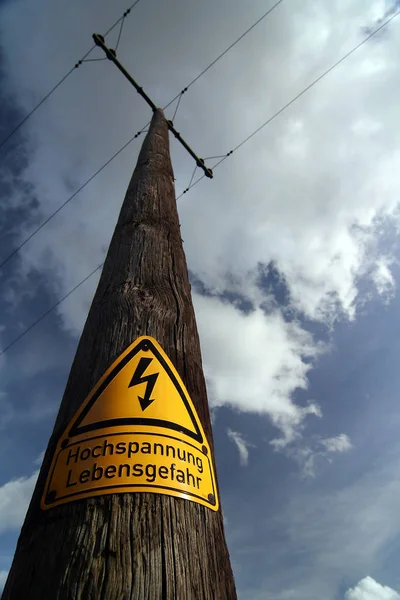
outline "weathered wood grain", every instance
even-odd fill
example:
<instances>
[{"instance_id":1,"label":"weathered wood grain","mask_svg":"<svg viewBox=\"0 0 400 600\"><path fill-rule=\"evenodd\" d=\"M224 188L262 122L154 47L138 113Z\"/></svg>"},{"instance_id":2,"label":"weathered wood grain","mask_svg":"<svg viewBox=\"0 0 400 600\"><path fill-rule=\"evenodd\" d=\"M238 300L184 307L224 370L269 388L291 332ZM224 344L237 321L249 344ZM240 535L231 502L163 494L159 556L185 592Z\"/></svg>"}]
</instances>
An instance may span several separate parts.
<instances>
[{"instance_id":1,"label":"weathered wood grain","mask_svg":"<svg viewBox=\"0 0 400 600\"><path fill-rule=\"evenodd\" d=\"M212 448L212 433L198 337L180 231L169 150L168 129L163 113L157 110L145 140L123 204L96 293L79 344L53 431L18 543L14 559L2 598L9 600L235 600L236 596L221 514L193 502L156 494L116 494L77 501L42 512L39 504L48 469L58 438L88 393L107 368L136 337L147 334L155 337L170 357L186 385Z\"/></svg>"}]
</instances>

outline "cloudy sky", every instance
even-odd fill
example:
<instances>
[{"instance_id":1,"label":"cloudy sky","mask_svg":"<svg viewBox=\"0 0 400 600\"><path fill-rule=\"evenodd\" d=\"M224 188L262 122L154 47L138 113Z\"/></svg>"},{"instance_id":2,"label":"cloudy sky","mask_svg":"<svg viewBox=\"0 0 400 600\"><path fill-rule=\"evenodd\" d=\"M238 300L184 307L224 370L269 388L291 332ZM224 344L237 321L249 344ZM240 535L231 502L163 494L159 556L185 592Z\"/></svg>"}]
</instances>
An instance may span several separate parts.
<instances>
[{"instance_id":1,"label":"cloudy sky","mask_svg":"<svg viewBox=\"0 0 400 600\"><path fill-rule=\"evenodd\" d=\"M400 150L399 85L400 20L398 16L310 89L216 168L214 180L203 179L178 201L213 417L217 464L229 547L240 600L399 600L400 502L399 309ZM182 96L174 124L201 157L222 156L234 148L400 9L398 0L284 0ZM0 150L0 262L84 183L152 117L149 108L110 62L83 62ZM99 274L95 274L0 358L0 590L9 570L18 534ZM102 262L139 149L140 138L132 143L0 269L0 345L3 349ZM271 0L141 0L125 21L117 56L159 106L164 106L274 4ZM92 32L105 32L127 8L125 1L0 0L0 141L92 46ZM178 197L189 184L194 162L174 140L170 140ZM117 42L118 27L106 39L111 47ZM172 118L176 102L165 113ZM89 58L103 56L97 48Z\"/></svg>"}]
</instances>

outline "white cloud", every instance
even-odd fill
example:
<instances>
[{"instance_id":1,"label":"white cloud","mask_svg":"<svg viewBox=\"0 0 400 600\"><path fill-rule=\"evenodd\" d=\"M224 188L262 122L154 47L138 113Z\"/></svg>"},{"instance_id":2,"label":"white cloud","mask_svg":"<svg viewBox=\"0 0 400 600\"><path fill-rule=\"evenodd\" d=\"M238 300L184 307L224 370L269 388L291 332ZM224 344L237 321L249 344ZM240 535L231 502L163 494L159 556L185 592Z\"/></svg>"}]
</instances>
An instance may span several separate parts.
<instances>
[{"instance_id":1,"label":"white cloud","mask_svg":"<svg viewBox=\"0 0 400 600\"><path fill-rule=\"evenodd\" d=\"M267 314L261 307L270 300L269 290L260 290L255 281L258 265L275 263L288 289L290 308L328 326L341 317L354 318L365 293L365 278L385 300L394 293L393 254L382 248L386 233L382 221L399 226L400 181L398 176L400 123L397 117L400 76L398 23L394 21L379 41L370 41L215 171L214 181L204 180L180 201L179 207L188 265L212 291L239 291L253 301L256 310L247 315L216 298L194 297L211 404L267 416L282 434L273 446L286 449L302 435L306 417L321 416L316 402L300 406L295 400L296 390L307 390L307 376L322 349L300 320L288 323L276 302ZM363 26L370 26L387 10L384 0L367 5L361 0L306 0L293 6L287 2L184 95L175 124L200 156L226 153L361 39ZM39 221L53 211L150 118L148 109L109 61L82 65L23 128L35 150L24 179L33 185L39 205L31 217ZM297 496L290 511L282 511L282 548L268 554L262 547L264 560L287 561L288 547L296 549L286 573L299 569L287 584L291 591L285 597L322 598L347 569L370 573L383 544L390 540L398 524L398 481L397 474L384 486L377 476L334 494ZM236 0L196 3L175 0L173 11L169 3L157 2L158 22L154 21L154 4L142 2L126 23L119 57L158 104L164 104L265 10L263 2L242 3ZM126 7L122 0L113 3L71 0L65 7L47 0L38 0L33 8L28 2L10 3L2 9L0 21L6 90L28 111L91 44L91 32L104 30ZM23 249L19 275L22 281L35 269L45 276L55 297L62 296L101 262L136 158L137 142L89 185L69 206ZM21 524L37 474L8 482L0 488L0 521L14 529ZM94 277L58 308L65 330L79 334L96 282ZM343 434L298 449L308 475L315 473L315 453L333 455L350 449L348 437ZM193 169L192 160L171 141L178 192L187 186ZM25 197L17 191L3 200L13 206L26 206ZM301 586L315 586L316 572L320 578L320 593L298 592ZM274 567L275 589L282 589L282 570ZM139 48L147 48L140 61L136 60ZM298 557L310 562L308 571ZM263 528L262 513L257 525Z\"/></svg>"},{"instance_id":2,"label":"white cloud","mask_svg":"<svg viewBox=\"0 0 400 600\"><path fill-rule=\"evenodd\" d=\"M398 514L398 501L400 490L398 471L400 448L397 443L393 443L388 453L371 462L366 460L361 473L351 465L344 472L339 485L324 478L324 482L303 482L297 486L287 488L290 477L284 479L282 502L265 512L264 495L271 492L271 483L267 479L265 489L259 492L259 501L254 503L251 520L244 521L241 517L241 504L229 514L231 525L229 533L231 555L235 557L239 579L246 582L245 587L249 586L248 574L254 572L256 581L243 596L246 600L267 598L282 600L293 597L299 600L330 599L344 597L344 589L340 590L343 581L357 582L362 574L378 572L387 569L388 559L396 546L400 533ZM362 416L360 424L367 429L373 427L369 420ZM273 552L266 552L265 540L273 540ZM235 490L235 496L241 498L240 491ZM397 600L398 596L389 596L390 600Z\"/></svg>"},{"instance_id":3,"label":"white cloud","mask_svg":"<svg viewBox=\"0 0 400 600\"><path fill-rule=\"evenodd\" d=\"M394 176L397 150L393 147L395 138L377 97L383 90L377 91L374 78L363 75L359 66L366 60L383 60L384 66L379 84L388 85L393 69L397 69L392 60L390 47L398 45L398 37L392 34L385 44L372 44L342 66L296 105L268 130L252 141L252 147L233 158L234 166L223 166L230 180L216 185L216 191L203 190L195 193L192 201L186 198L183 214L190 230L189 239L195 239L197 227L207 232L207 248L189 255L206 282L218 288L224 271L245 275L256 263L275 260L290 289L294 306L312 318L329 322L342 313L354 319L358 298L358 280L374 266L390 285L390 273L383 273L382 260L377 246L380 235L376 222L381 213L397 218L395 214L397 184ZM293 42L299 54L292 53L290 61L295 67L315 40L313 31L320 31L318 17L328 30L329 47L325 47L319 64L325 64L335 46L334 40L360 33L351 17L358 10L358 23L363 12L358 2L334 4L334 18L329 21L329 7L325 4L307 25L303 21L304 14L295 13L289 21L291 26L306 25L306 34ZM268 114L268 100L263 96L264 102L251 107L262 123L262 114ZM310 65L314 64L311 55L306 55ZM384 293L386 288L379 285L378 292ZM364 119L365 125L361 128L360 119Z\"/></svg>"},{"instance_id":4,"label":"white cloud","mask_svg":"<svg viewBox=\"0 0 400 600\"><path fill-rule=\"evenodd\" d=\"M44 455L45 455L45 451L42 451L37 457L34 461L34 463L33 464L40 467L43 461Z\"/></svg>"},{"instance_id":5,"label":"white cloud","mask_svg":"<svg viewBox=\"0 0 400 600\"><path fill-rule=\"evenodd\" d=\"M374 283L380 295L384 296L388 296L390 298L394 295L395 287L395 281L392 273L390 268L393 263L393 259L389 259L382 256L382 257L377 260L373 271L371 276Z\"/></svg>"},{"instance_id":6,"label":"white cloud","mask_svg":"<svg viewBox=\"0 0 400 600\"><path fill-rule=\"evenodd\" d=\"M283 434L278 444L286 444L297 436L307 415L319 413L316 404L298 406L293 399L294 391L307 388L307 375L320 348L300 322L286 323L278 306L267 315L260 308L270 297L254 283L259 264L275 263L288 288L292 310L330 326L340 317L355 318L363 278L386 298L393 293L392 255L380 250L385 234L381 219L399 225L398 203L400 184L398 176L400 124L397 115L400 39L394 21L380 41L370 41L215 171L214 181L203 181L179 202L188 265L212 291L241 291L255 303L255 312L247 316L215 299L195 299L212 404L268 415ZM385 13L384 2L374 2L373 10L360 0L315 2L308 0L293 7L284 3L184 95L175 123L199 155L215 155L231 149L361 39L363 26L370 26ZM149 119L149 109L109 62L83 64L28 123L24 130L35 149L24 178L33 186L38 200L37 221L52 212ZM157 103L164 104L263 12L264 4L206 0L206 5L177 0L172 11L167 3L157 3L158 21L154 22L153 7L142 2L126 22L119 57ZM90 46L92 29L103 31L126 7L121 3L70 2L63 11L49 0L40 0L33 11L25 2L9 5L2 11L1 32L8 89L26 111ZM51 290L59 298L101 263L134 163L139 143L130 147L24 248L20 270L22 279L36 268L47 277ZM65 328L76 335L81 329L96 282L95 277L58 308ZM172 149L178 192L186 187L193 169L192 159L172 141ZM147 51L140 62L131 59L145 46ZM17 206L22 200L11 194L9 202ZM43 52L47 52L46 69L42 64ZM109 112L118 97L118 110ZM49 55L47 47L60 49Z\"/></svg>"},{"instance_id":7,"label":"white cloud","mask_svg":"<svg viewBox=\"0 0 400 600\"><path fill-rule=\"evenodd\" d=\"M347 434L343 433L333 437L323 439L318 436L312 439L303 440L302 438L295 440L295 442L284 449L286 454L298 463L301 471L301 475L306 478L314 478L317 474L319 465L323 465L324 462L332 463L332 454L342 454L348 451L353 447L350 439Z\"/></svg>"},{"instance_id":8,"label":"white cloud","mask_svg":"<svg viewBox=\"0 0 400 600\"><path fill-rule=\"evenodd\" d=\"M230 429L227 430L227 435L236 446L238 450L240 463L243 466L247 466L249 459L249 452L248 448L253 445L249 443L244 439L243 435Z\"/></svg>"},{"instance_id":9,"label":"white cloud","mask_svg":"<svg viewBox=\"0 0 400 600\"><path fill-rule=\"evenodd\" d=\"M297 388L307 389L307 373L312 366L306 361L316 357L320 350L310 335L295 323L287 323L278 310L267 315L259 308L249 314L245 314L233 306L216 298L205 297L194 294L195 309L201 338L203 360L209 391L209 400L212 407L228 405L235 409L267 415L282 432L282 437L277 444L285 444L295 438L299 428L307 415L319 415L319 408L314 402L302 408L293 402L292 395Z\"/></svg>"},{"instance_id":10,"label":"white cloud","mask_svg":"<svg viewBox=\"0 0 400 600\"><path fill-rule=\"evenodd\" d=\"M375 251L380 234L374 225L381 214L393 217L398 198L396 128L392 118L396 95L389 93L399 67L394 59L399 39L392 34L394 23L383 42L367 44L215 173L215 182L202 182L182 203L183 232L190 266L214 288L224 286L227 271L241 280L260 262L275 260L290 287L293 305L315 319L330 320L342 310L347 316L354 317L358 291L357 282L368 266L380 294L392 284L388 260ZM239 141L360 38L360 25L369 25L382 10L381 6L371 11L359 0L346 3L326 1L317 10L310 0L291 10L284 5L197 84L196 96L187 95L178 114L196 148L223 152ZM126 139L126 117L135 110L137 125L132 122L132 133L148 118L148 111L108 62L83 65L53 102L47 104L27 129L40 142L27 176L38 192L41 213L46 214L67 197L72 178L72 188ZM43 10L22 17L17 8L5 11L3 38L10 88L19 91L19 102L28 103L74 59L77 49L70 46L69 29L85 48L94 13L99 26L113 20L118 7L71 4L68 13L56 12L47 0L42 0ZM60 292L69 288L101 260L101 247L107 244L119 205L98 198L122 198L133 160L133 150L128 150L121 160L100 177L23 253L27 268L42 265L45 256L48 269L58 271ZM151 30L161 48L169 41L168 53L178 61L171 73L162 62L144 65L137 75L163 83L152 91L164 101L170 94L169 78L188 71L188 56L169 42L177 25L167 9L160 5L162 27ZM230 10L231 23L203 49L203 31L192 12L186 36L204 51L191 58L191 75L224 47L254 15L238 5L237 16ZM48 47L55 39L62 51L51 57L44 71L35 61L42 46ZM60 310L68 327L81 322L79 300ZM191 161L173 145L180 190ZM142 24L138 39L127 35L120 51L129 68L130 38L146 43L149 33ZM32 50L30 58L22 55L13 25L16 19ZM149 17L143 7L126 24L135 32L135 21ZM379 63L379 83L361 67ZM120 109L109 118L109 107L116 94ZM203 121L219 123L217 128L203 127ZM58 22L62 23L65 39L60 37ZM78 30L75 11L80 12ZM224 102L223 89L230 102Z\"/></svg>"},{"instance_id":11,"label":"white cloud","mask_svg":"<svg viewBox=\"0 0 400 600\"><path fill-rule=\"evenodd\" d=\"M323 439L320 441L321 445L325 447L326 450L330 453L342 453L347 451L351 449L352 445L349 436L346 434L340 434L334 437Z\"/></svg>"},{"instance_id":12,"label":"white cloud","mask_svg":"<svg viewBox=\"0 0 400 600\"><path fill-rule=\"evenodd\" d=\"M10 530L18 529L22 525L38 474L36 470L30 477L22 477L7 482L0 487L0 533Z\"/></svg>"},{"instance_id":13,"label":"white cloud","mask_svg":"<svg viewBox=\"0 0 400 600\"><path fill-rule=\"evenodd\" d=\"M345 600L400 600L400 595L393 589L387 586L385 586L377 582L371 577L367 576L358 583L355 587L348 590L345 595Z\"/></svg>"}]
</instances>

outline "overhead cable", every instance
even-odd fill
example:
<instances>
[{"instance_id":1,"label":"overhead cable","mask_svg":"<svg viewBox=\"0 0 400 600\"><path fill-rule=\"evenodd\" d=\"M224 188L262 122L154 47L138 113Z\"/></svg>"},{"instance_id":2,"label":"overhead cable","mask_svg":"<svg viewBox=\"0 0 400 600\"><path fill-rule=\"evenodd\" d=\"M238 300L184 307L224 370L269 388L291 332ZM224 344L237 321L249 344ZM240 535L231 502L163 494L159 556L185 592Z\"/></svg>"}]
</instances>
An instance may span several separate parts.
<instances>
[{"instance_id":1,"label":"overhead cable","mask_svg":"<svg viewBox=\"0 0 400 600\"><path fill-rule=\"evenodd\" d=\"M271 117L249 135L232 150L227 153L213 168L214 169L222 163L230 155L246 143L274 119L317 83L346 59L393 20L396 17L400 14L400 9L373 31L357 45L343 56L335 63L285 105ZM82 285L86 281L105 264L103 263L88 275L44 313L33 323L20 334L13 341L0 351L0 357L30 331ZM204 174L187 188L192 188L206 176ZM186 193L186 190L176 198L179 199Z\"/></svg>"},{"instance_id":2,"label":"overhead cable","mask_svg":"<svg viewBox=\"0 0 400 600\"><path fill-rule=\"evenodd\" d=\"M218 162L211 167L213 171L225 161L230 156L250 140L265 127L278 117L283 112L293 104L301 97L318 83L327 75L333 71L337 67L386 26L396 17L400 14L400 10L396 12L382 24L374 30L358 44L345 54L337 61L327 69L307 86L276 112L231 150L226 154L220 157L211 157L207 160L214 158L221 158ZM177 200L180 198L204 178L204 174L188 186L177 198Z\"/></svg>"},{"instance_id":3,"label":"overhead cable","mask_svg":"<svg viewBox=\"0 0 400 600\"><path fill-rule=\"evenodd\" d=\"M86 59L96 47L95 43L83 56L80 60L78 60L75 64L51 89L31 110L9 133L0 143L0 150L8 141L28 120L37 110L41 106L47 101L50 97L69 77L82 63L87 62L95 61L104 59ZM111 27L107 31L104 35L105 38L119 23L122 23L118 40L119 45L120 37L122 30L122 25L126 17L139 2L141 0L136 0Z\"/></svg>"},{"instance_id":4,"label":"overhead cable","mask_svg":"<svg viewBox=\"0 0 400 600\"><path fill-rule=\"evenodd\" d=\"M268 16L285 0L279 0L270 8L255 22L242 34L215 59L192 80L191 82L164 107L164 110L170 106L176 100L193 85L208 71L249 33Z\"/></svg>"},{"instance_id":5,"label":"overhead cable","mask_svg":"<svg viewBox=\"0 0 400 600\"><path fill-rule=\"evenodd\" d=\"M29 326L25 329L11 342L2 349L0 351L0 357L13 346L42 321L56 308L77 290L81 286L97 272L102 267L104 263L101 263L88 275L77 284L68 292L47 310Z\"/></svg>"},{"instance_id":6,"label":"overhead cable","mask_svg":"<svg viewBox=\"0 0 400 600\"><path fill-rule=\"evenodd\" d=\"M135 139L138 137L139 133L144 132L150 123L149 121L145 126L126 143L108 160L93 174L61 205L52 213L26 238L8 255L0 262L0 269L14 256L46 225L83 189L130 144ZM174 119L178 108L180 100L183 94L196 82L231 49L270 14L284 0L280 0L266 12L250 27L227 48L192 80L192 81L162 109L165 110L179 98L175 112ZM111 31L123 19L127 12L112 26L105 35ZM131 7L135 6L139 0L137 0ZM100 60L104 60L102 57Z\"/></svg>"},{"instance_id":7,"label":"overhead cable","mask_svg":"<svg viewBox=\"0 0 400 600\"><path fill-rule=\"evenodd\" d=\"M132 141L138 137L142 132L143 134L145 127L133 136L116 152L98 169L62 204L50 215L27 237L0 263L0 269L15 255L51 220L68 204L102 171L120 154L129 146Z\"/></svg>"}]
</instances>

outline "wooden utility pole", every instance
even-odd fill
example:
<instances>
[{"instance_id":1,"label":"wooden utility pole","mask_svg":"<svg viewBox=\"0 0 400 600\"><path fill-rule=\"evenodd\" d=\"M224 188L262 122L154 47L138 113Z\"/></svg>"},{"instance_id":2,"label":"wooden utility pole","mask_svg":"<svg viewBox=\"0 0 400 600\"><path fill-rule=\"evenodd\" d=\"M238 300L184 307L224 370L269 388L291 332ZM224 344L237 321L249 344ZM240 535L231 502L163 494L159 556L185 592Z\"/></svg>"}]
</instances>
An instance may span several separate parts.
<instances>
[{"instance_id":1,"label":"wooden utility pole","mask_svg":"<svg viewBox=\"0 0 400 600\"><path fill-rule=\"evenodd\" d=\"M15 556L3 594L3 600L233 600L236 594L224 532L222 513L192 501L158 493L111 493L69 502L43 511L40 503L55 450L64 431L87 396L108 368L137 337L145 335L155 338L173 363L185 385L202 424L209 446L213 449L210 419L198 337L175 198L173 172L169 153L168 124L159 108L155 112L124 201L99 282L79 344L53 431L17 546Z\"/></svg>"}]
</instances>

